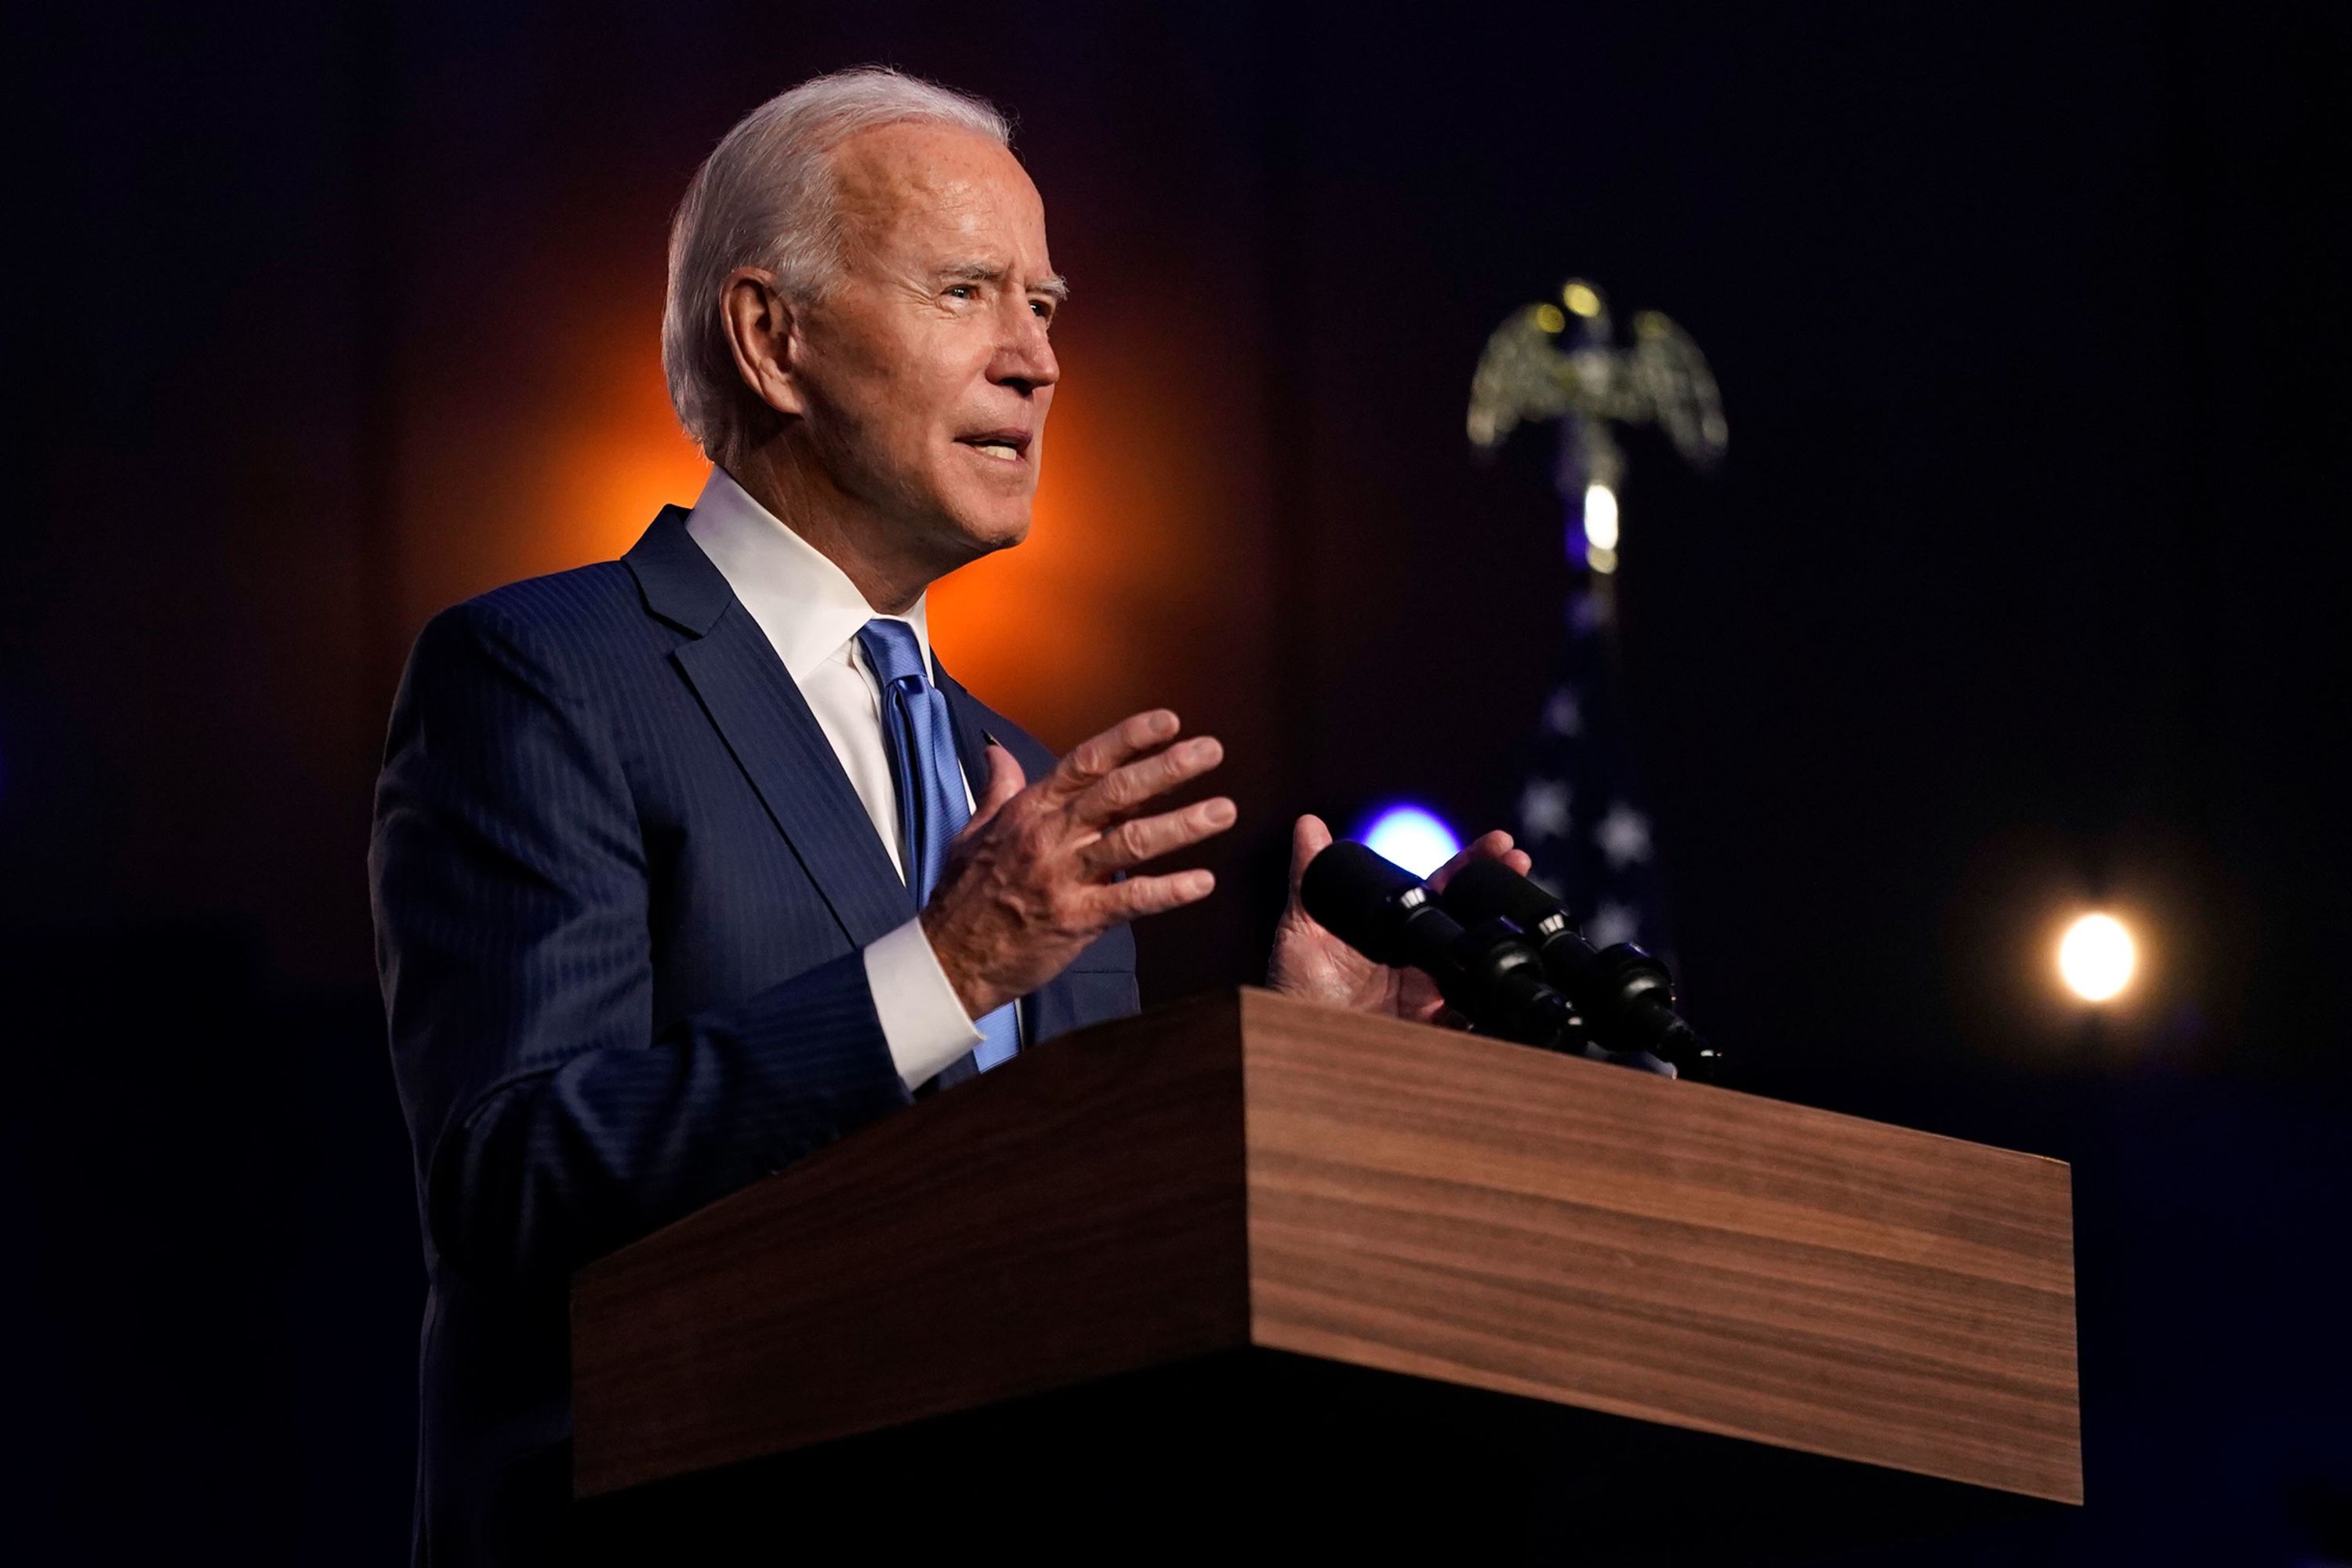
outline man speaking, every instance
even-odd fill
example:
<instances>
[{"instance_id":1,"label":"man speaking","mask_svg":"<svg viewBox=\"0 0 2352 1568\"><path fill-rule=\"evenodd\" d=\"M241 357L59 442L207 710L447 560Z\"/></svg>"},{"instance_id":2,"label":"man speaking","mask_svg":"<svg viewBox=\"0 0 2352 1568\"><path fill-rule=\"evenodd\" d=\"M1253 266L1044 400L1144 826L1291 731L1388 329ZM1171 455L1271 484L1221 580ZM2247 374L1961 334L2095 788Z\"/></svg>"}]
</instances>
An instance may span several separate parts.
<instances>
[{"instance_id":1,"label":"man speaking","mask_svg":"<svg viewBox=\"0 0 2352 1568\"><path fill-rule=\"evenodd\" d=\"M940 576L1025 538L1058 372L1050 330L1067 290L1049 262L1041 202L990 106L884 69L815 79L764 104L727 135L692 181L672 230L663 356L674 405L715 467L692 511L667 509L622 560L510 585L436 616L416 642L391 723L369 860L394 1068L413 1140L430 1291L423 1333L416 1560L436 1564L539 1561L551 1552L569 1491L567 1285L576 1268L906 1105L1068 1030L1137 1009L1130 921L1208 897L1211 874L1145 868L1230 826L1232 801L1168 802L1220 763L1222 749L1162 710L1130 716L1059 759L956 684L930 649L924 592ZM1330 836L1312 816L1294 829L1293 901L1276 931L1271 982L1332 1004L1427 1018L1441 1005L1424 976L1371 966L1297 909L1297 871ZM1526 862L1498 833L1465 851Z\"/></svg>"}]
</instances>

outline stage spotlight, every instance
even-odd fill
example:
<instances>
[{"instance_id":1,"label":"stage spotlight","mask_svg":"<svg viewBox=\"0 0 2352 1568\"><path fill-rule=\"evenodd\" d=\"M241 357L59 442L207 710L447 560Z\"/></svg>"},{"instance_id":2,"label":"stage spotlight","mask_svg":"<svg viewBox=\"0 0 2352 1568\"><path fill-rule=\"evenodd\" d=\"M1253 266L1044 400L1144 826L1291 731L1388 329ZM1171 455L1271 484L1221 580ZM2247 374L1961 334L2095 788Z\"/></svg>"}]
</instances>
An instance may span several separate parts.
<instances>
[{"instance_id":1,"label":"stage spotlight","mask_svg":"<svg viewBox=\"0 0 2352 1568\"><path fill-rule=\"evenodd\" d=\"M2130 932L2116 918L2105 913L2091 913L2079 917L2067 929L2059 947L2058 966L2064 983L2078 997L2095 1004L2111 1000L2124 990L2132 978L2137 961L2136 945Z\"/></svg>"},{"instance_id":2,"label":"stage spotlight","mask_svg":"<svg viewBox=\"0 0 2352 1568\"><path fill-rule=\"evenodd\" d=\"M1416 805L1403 805L1388 808L1376 815L1359 837L1371 850L1421 878L1430 875L1459 851L1461 841L1447 824L1432 813Z\"/></svg>"}]
</instances>

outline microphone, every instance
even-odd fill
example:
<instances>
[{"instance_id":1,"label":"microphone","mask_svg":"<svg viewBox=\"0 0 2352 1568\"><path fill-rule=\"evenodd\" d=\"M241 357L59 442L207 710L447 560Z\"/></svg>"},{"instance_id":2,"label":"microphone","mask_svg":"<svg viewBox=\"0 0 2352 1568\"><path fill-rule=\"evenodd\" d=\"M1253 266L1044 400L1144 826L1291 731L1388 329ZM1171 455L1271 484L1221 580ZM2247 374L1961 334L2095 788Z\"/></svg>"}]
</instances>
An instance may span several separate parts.
<instances>
[{"instance_id":1,"label":"microphone","mask_svg":"<svg viewBox=\"0 0 2352 1568\"><path fill-rule=\"evenodd\" d=\"M1366 956L1386 965L1416 967L1430 974L1447 1002L1488 1033L1519 1043L1562 1049L1574 1037L1574 1016L1568 1001L1544 981L1540 962L1507 919L1485 920L1468 929L1444 910L1425 883L1360 843L1340 840L1318 853L1302 878L1301 900L1308 914Z\"/></svg>"},{"instance_id":2,"label":"microphone","mask_svg":"<svg viewBox=\"0 0 2352 1568\"><path fill-rule=\"evenodd\" d=\"M1461 921L1507 921L1525 933L1549 982L1572 1004L1589 1035L1604 1049L1618 1052L1646 1051L1696 1077L1709 1077L1721 1066L1721 1055L1676 1014L1671 975L1664 964L1638 946L1625 942L1597 952L1584 941L1561 901L1497 860L1480 858L1463 866L1449 881L1442 898L1446 910Z\"/></svg>"}]
</instances>

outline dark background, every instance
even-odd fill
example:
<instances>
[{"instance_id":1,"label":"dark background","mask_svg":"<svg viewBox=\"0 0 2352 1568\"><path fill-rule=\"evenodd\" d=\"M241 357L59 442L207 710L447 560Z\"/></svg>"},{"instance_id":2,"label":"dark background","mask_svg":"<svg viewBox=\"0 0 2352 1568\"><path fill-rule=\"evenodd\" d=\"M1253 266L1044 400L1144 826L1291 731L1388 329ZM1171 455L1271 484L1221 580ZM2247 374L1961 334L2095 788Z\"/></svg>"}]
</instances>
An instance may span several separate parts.
<instances>
[{"instance_id":1,"label":"dark background","mask_svg":"<svg viewBox=\"0 0 2352 1568\"><path fill-rule=\"evenodd\" d=\"M2347 220L2339 114L2352 29L2341 6L1455 6L1411 16L1235 7L374 5L64 7L11 14L16 481L0 534L0 1215L7 1242L0 1556L132 1562L232 1543L239 1562L394 1563L406 1552L419 1268L405 1150L375 1005L362 861L376 749L407 641L433 608L512 577L617 553L664 500L690 501L700 467L667 419L656 354L667 215L709 144L758 100L814 71L881 59L984 93L1012 110L1076 294L1036 539L939 591L941 657L1057 745L1155 701L1227 738L1244 826L1213 857L1227 891L1145 935L1147 1001L1257 977L1290 814L1418 797L1467 828L1508 820L1566 581L1541 431L1480 468L1461 436L1469 371L1487 331L1573 271L1678 319L1712 357L1733 429L1727 465L1700 480L1652 436L1630 440L1623 651L1693 1016L1743 1053L1741 1086L2075 1162L2088 1508L1958 1545L1961 1561L2309 1563L2352 1559L2352 1363L2341 1328L2347 1149L2346 830L2329 754L2342 727ZM2057 920L2095 899L2138 921L2149 971L2126 1005L2094 1022L2061 1005L2049 973Z\"/></svg>"}]
</instances>

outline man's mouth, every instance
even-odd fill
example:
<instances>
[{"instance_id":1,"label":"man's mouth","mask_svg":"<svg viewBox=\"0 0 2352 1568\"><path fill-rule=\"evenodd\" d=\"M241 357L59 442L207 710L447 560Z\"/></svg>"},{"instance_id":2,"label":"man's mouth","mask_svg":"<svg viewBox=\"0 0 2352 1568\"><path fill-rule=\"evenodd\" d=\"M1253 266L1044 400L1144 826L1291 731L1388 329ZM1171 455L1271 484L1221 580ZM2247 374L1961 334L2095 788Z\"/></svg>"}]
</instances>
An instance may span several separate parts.
<instances>
[{"instance_id":1,"label":"man's mouth","mask_svg":"<svg viewBox=\"0 0 2352 1568\"><path fill-rule=\"evenodd\" d=\"M1024 459L1032 437L1027 432L1015 430L996 430L977 433L958 437L958 441L1000 461L1017 462Z\"/></svg>"}]
</instances>

